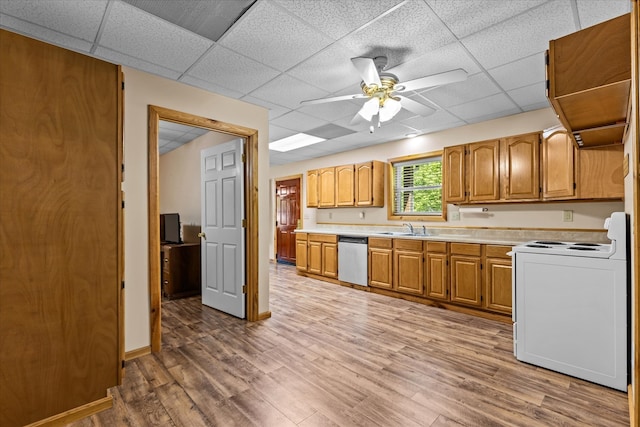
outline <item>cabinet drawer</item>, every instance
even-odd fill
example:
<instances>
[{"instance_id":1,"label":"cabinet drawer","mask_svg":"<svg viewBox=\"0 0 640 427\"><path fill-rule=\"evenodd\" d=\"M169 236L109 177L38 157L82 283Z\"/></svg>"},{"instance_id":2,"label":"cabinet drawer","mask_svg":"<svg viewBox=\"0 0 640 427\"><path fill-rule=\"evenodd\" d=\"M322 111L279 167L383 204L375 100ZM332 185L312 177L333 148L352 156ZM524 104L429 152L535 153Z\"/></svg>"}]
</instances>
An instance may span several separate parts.
<instances>
[{"instance_id":1,"label":"cabinet drawer","mask_svg":"<svg viewBox=\"0 0 640 427\"><path fill-rule=\"evenodd\" d=\"M369 247L373 247L387 249L391 249L392 247L392 239L388 238L369 237L368 241Z\"/></svg>"},{"instance_id":2,"label":"cabinet drawer","mask_svg":"<svg viewBox=\"0 0 640 427\"><path fill-rule=\"evenodd\" d=\"M427 241L426 244L426 249L428 253L435 253L433 252L442 253L446 253L447 249L447 243L445 242L437 242Z\"/></svg>"},{"instance_id":3,"label":"cabinet drawer","mask_svg":"<svg viewBox=\"0 0 640 427\"><path fill-rule=\"evenodd\" d=\"M395 249L408 250L413 251L417 251L421 252L423 249L423 241L421 240L396 239L394 238L393 243L394 250Z\"/></svg>"},{"instance_id":4,"label":"cabinet drawer","mask_svg":"<svg viewBox=\"0 0 640 427\"><path fill-rule=\"evenodd\" d=\"M456 254L476 256L481 256L481 244L459 243L450 243L450 250L451 254Z\"/></svg>"},{"instance_id":5,"label":"cabinet drawer","mask_svg":"<svg viewBox=\"0 0 640 427\"><path fill-rule=\"evenodd\" d=\"M506 258L510 259L511 257L506 253L512 250L512 246L492 245L487 245L485 251L486 249L486 258Z\"/></svg>"},{"instance_id":6,"label":"cabinet drawer","mask_svg":"<svg viewBox=\"0 0 640 427\"><path fill-rule=\"evenodd\" d=\"M313 234L309 234L308 236L308 240L310 241L328 243L337 243L337 235Z\"/></svg>"},{"instance_id":7,"label":"cabinet drawer","mask_svg":"<svg viewBox=\"0 0 640 427\"><path fill-rule=\"evenodd\" d=\"M306 241L308 238L308 234L306 233L295 233L297 242L298 241L302 241L300 240Z\"/></svg>"}]
</instances>

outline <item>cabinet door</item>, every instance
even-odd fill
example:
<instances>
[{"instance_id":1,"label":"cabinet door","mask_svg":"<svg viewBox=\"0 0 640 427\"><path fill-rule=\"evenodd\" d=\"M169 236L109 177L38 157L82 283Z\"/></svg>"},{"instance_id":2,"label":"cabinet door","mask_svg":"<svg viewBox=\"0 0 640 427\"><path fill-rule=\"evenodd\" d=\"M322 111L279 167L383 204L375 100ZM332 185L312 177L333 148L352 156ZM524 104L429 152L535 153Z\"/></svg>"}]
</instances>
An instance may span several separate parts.
<instances>
[{"instance_id":1,"label":"cabinet door","mask_svg":"<svg viewBox=\"0 0 640 427\"><path fill-rule=\"evenodd\" d=\"M363 206L380 207L384 206L384 178L386 163L378 161L372 161L355 165L355 201L356 206Z\"/></svg>"},{"instance_id":2,"label":"cabinet door","mask_svg":"<svg viewBox=\"0 0 640 427\"><path fill-rule=\"evenodd\" d=\"M447 255L438 253L427 253L425 266L427 283L426 295L429 297L444 300L449 300L448 264Z\"/></svg>"},{"instance_id":3,"label":"cabinet door","mask_svg":"<svg viewBox=\"0 0 640 427\"><path fill-rule=\"evenodd\" d=\"M369 285L373 287L388 289L392 289L393 285L393 278L392 274L393 258L391 249L371 248L369 250Z\"/></svg>"},{"instance_id":4,"label":"cabinet door","mask_svg":"<svg viewBox=\"0 0 640 427\"><path fill-rule=\"evenodd\" d=\"M508 200L539 200L540 192L539 167L539 152L540 140L539 133L523 135L507 138L501 141L500 153L502 173L501 180L501 199Z\"/></svg>"},{"instance_id":5,"label":"cabinet door","mask_svg":"<svg viewBox=\"0 0 640 427\"><path fill-rule=\"evenodd\" d=\"M307 173L307 207L318 207L319 200L318 199L318 170L309 170Z\"/></svg>"},{"instance_id":6,"label":"cabinet door","mask_svg":"<svg viewBox=\"0 0 640 427\"><path fill-rule=\"evenodd\" d=\"M394 274L394 289L400 292L418 295L424 295L423 262L423 253L410 251L398 250L394 250L394 264L393 268Z\"/></svg>"},{"instance_id":7,"label":"cabinet door","mask_svg":"<svg viewBox=\"0 0 640 427\"><path fill-rule=\"evenodd\" d=\"M499 200L499 140L468 144L469 153L468 160L469 195L468 200L472 202L488 201Z\"/></svg>"},{"instance_id":8,"label":"cabinet door","mask_svg":"<svg viewBox=\"0 0 640 427\"><path fill-rule=\"evenodd\" d=\"M338 248L336 243L322 243L322 275L327 277L336 278L338 277L338 261L337 252Z\"/></svg>"},{"instance_id":9,"label":"cabinet door","mask_svg":"<svg viewBox=\"0 0 640 427\"><path fill-rule=\"evenodd\" d=\"M306 240L296 240L296 268L302 271L307 271L307 261L308 249Z\"/></svg>"},{"instance_id":10,"label":"cabinet door","mask_svg":"<svg viewBox=\"0 0 640 427\"><path fill-rule=\"evenodd\" d=\"M443 156L444 198L446 203L457 203L466 201L465 153L465 146L445 147Z\"/></svg>"},{"instance_id":11,"label":"cabinet door","mask_svg":"<svg viewBox=\"0 0 640 427\"><path fill-rule=\"evenodd\" d=\"M355 187L354 178L354 165L346 165L342 166L335 167L336 185L336 206L354 206L355 199L354 192Z\"/></svg>"},{"instance_id":12,"label":"cabinet door","mask_svg":"<svg viewBox=\"0 0 640 427\"><path fill-rule=\"evenodd\" d=\"M481 306L481 286L482 282L481 275L481 258L456 255L451 255L450 260L451 288L451 301L474 306Z\"/></svg>"},{"instance_id":13,"label":"cabinet door","mask_svg":"<svg viewBox=\"0 0 640 427\"><path fill-rule=\"evenodd\" d=\"M335 207L335 170L334 166L329 168L323 168L319 170L318 181L318 192L319 196L318 207Z\"/></svg>"},{"instance_id":14,"label":"cabinet door","mask_svg":"<svg viewBox=\"0 0 640 427\"><path fill-rule=\"evenodd\" d=\"M542 161L541 168L542 180L542 198L547 200L554 199L572 199L576 197L575 161L576 153L576 149L571 138L566 130L559 130L543 137L542 144Z\"/></svg>"},{"instance_id":15,"label":"cabinet door","mask_svg":"<svg viewBox=\"0 0 640 427\"><path fill-rule=\"evenodd\" d=\"M309 273L318 274L318 275L322 274L322 242L310 241L308 243L308 265L307 270Z\"/></svg>"},{"instance_id":16,"label":"cabinet door","mask_svg":"<svg viewBox=\"0 0 640 427\"><path fill-rule=\"evenodd\" d=\"M484 305L487 309L507 314L511 314L512 308L512 265L510 260L502 259L487 258L486 263L486 276L485 278L486 288Z\"/></svg>"},{"instance_id":17,"label":"cabinet door","mask_svg":"<svg viewBox=\"0 0 640 427\"><path fill-rule=\"evenodd\" d=\"M579 176L577 185L578 195L579 199L622 199L624 196L624 178L623 167L624 147L620 145L583 149L578 150L579 161L578 162Z\"/></svg>"}]
</instances>

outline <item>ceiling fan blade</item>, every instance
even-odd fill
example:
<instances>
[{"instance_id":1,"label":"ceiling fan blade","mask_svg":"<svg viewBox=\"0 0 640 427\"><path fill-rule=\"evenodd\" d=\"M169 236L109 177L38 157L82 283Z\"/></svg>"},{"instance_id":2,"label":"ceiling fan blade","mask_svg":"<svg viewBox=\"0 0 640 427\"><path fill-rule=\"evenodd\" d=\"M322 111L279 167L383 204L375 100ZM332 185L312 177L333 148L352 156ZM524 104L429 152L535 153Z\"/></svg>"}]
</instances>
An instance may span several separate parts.
<instances>
[{"instance_id":1,"label":"ceiling fan blade","mask_svg":"<svg viewBox=\"0 0 640 427\"><path fill-rule=\"evenodd\" d=\"M400 96L402 107L411 112L421 116L427 116L434 113L435 109L429 107L415 101L405 96Z\"/></svg>"},{"instance_id":2,"label":"ceiling fan blade","mask_svg":"<svg viewBox=\"0 0 640 427\"><path fill-rule=\"evenodd\" d=\"M368 85L375 84L380 87L381 83L380 79L374 60L371 58L355 57L357 58L351 58L352 63L358 71L363 81Z\"/></svg>"},{"instance_id":3,"label":"ceiling fan blade","mask_svg":"<svg viewBox=\"0 0 640 427\"><path fill-rule=\"evenodd\" d=\"M436 74L400 83L396 86L403 87L396 92L405 92L436 86L457 82L466 80L467 76L467 72L462 69L457 69L450 71Z\"/></svg>"},{"instance_id":4,"label":"ceiling fan blade","mask_svg":"<svg viewBox=\"0 0 640 427\"><path fill-rule=\"evenodd\" d=\"M325 103L346 100L364 98L368 97L365 94L361 93L360 94L356 94L340 96L326 98L322 98L310 100L305 100L300 102L300 104L305 105L309 105Z\"/></svg>"}]
</instances>

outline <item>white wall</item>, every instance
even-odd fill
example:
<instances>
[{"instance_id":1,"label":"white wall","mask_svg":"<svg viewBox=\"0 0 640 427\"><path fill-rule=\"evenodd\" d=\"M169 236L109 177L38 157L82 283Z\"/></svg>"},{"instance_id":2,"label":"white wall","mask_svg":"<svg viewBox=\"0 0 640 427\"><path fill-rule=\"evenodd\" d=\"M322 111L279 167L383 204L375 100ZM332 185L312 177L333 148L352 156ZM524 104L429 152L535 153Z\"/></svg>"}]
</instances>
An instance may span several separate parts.
<instances>
[{"instance_id":1,"label":"white wall","mask_svg":"<svg viewBox=\"0 0 640 427\"><path fill-rule=\"evenodd\" d=\"M319 209L306 207L306 171L311 169L374 160L386 161L392 158L441 150L443 147L539 131L550 128L559 124L555 114L551 108L547 108L474 124L408 139L400 140L300 162L271 167L270 176L272 180L289 175L304 174L301 198L301 215L305 228L312 228L318 223L389 225L400 225L404 221L388 221L387 216L387 207L381 208L349 208ZM564 228L581 229L602 229L604 220L611 212L624 210L624 202L593 202L492 204L483 205L489 208L488 214L461 214L460 221L434 222L424 222L425 226L478 227ZM573 222L563 222L563 210L573 210ZM448 217L459 208L448 204ZM271 245L270 255L273 256L273 245ZM360 218L360 212L364 212L364 219Z\"/></svg>"},{"instance_id":2,"label":"white wall","mask_svg":"<svg viewBox=\"0 0 640 427\"><path fill-rule=\"evenodd\" d=\"M258 199L259 211L264 206L269 206L269 194L268 111L263 108L129 68L123 67L125 77L124 118L124 144L125 178L123 185L125 193L126 207L124 215L125 239L125 352L150 345L148 264L147 155L148 104L154 105L213 119L258 130L259 141L258 146L259 171L258 182L259 194ZM259 239L259 312L269 311L268 267L269 232L262 232ZM262 214L259 220L259 230L270 230L270 216Z\"/></svg>"}]
</instances>

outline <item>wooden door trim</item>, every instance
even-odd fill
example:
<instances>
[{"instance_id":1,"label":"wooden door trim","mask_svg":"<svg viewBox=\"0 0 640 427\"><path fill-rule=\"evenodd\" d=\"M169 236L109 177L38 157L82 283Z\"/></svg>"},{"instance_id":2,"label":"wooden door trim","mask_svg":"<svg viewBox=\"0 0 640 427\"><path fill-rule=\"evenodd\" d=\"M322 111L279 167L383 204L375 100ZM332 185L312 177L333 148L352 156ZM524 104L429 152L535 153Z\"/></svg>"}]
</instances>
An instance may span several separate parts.
<instances>
[{"instance_id":1,"label":"wooden door trim","mask_svg":"<svg viewBox=\"0 0 640 427\"><path fill-rule=\"evenodd\" d=\"M301 212L302 209L300 193L302 192L303 180L303 174L299 174L276 178L273 180L275 187L276 191L280 182L297 179L299 180L298 203ZM277 262L277 256L276 256L278 248L277 231L277 226L274 220L272 224L273 228L274 244L274 249L273 253L274 257L272 261ZM303 216L304 215L300 214L299 222L300 226L299 228L302 229L304 228L303 223ZM278 195L274 193L274 202L273 206L276 207L277 205L277 201L276 199ZM273 214L277 217L277 209Z\"/></svg>"},{"instance_id":2,"label":"wooden door trim","mask_svg":"<svg viewBox=\"0 0 640 427\"><path fill-rule=\"evenodd\" d=\"M634 370L630 375L631 381L629 388L629 407L631 425L636 425L640 418L640 291L638 284L640 272L640 263L638 255L640 251L640 201L638 193L640 185L640 180L638 168L640 164L640 113L639 109L640 103L639 87L640 83L640 5L638 0L632 0L631 25L632 96L631 103L634 127L630 150L633 165L630 169L632 174L632 185L633 199L631 211L633 226L633 234L632 238L634 255L632 266L633 278L632 287L635 291L635 297L631 304L633 328L634 332L631 341L635 347L634 355L632 354Z\"/></svg>"},{"instance_id":3,"label":"wooden door trim","mask_svg":"<svg viewBox=\"0 0 640 427\"><path fill-rule=\"evenodd\" d=\"M244 173L245 182L246 246L246 316L248 321L259 321L259 292L258 279L259 275L258 214L258 131L256 130L162 107L148 105L148 236L150 313L151 352L161 351L161 304L160 271L159 194L159 165L158 132L159 121L164 120L203 128L244 138L246 143Z\"/></svg>"}]
</instances>

